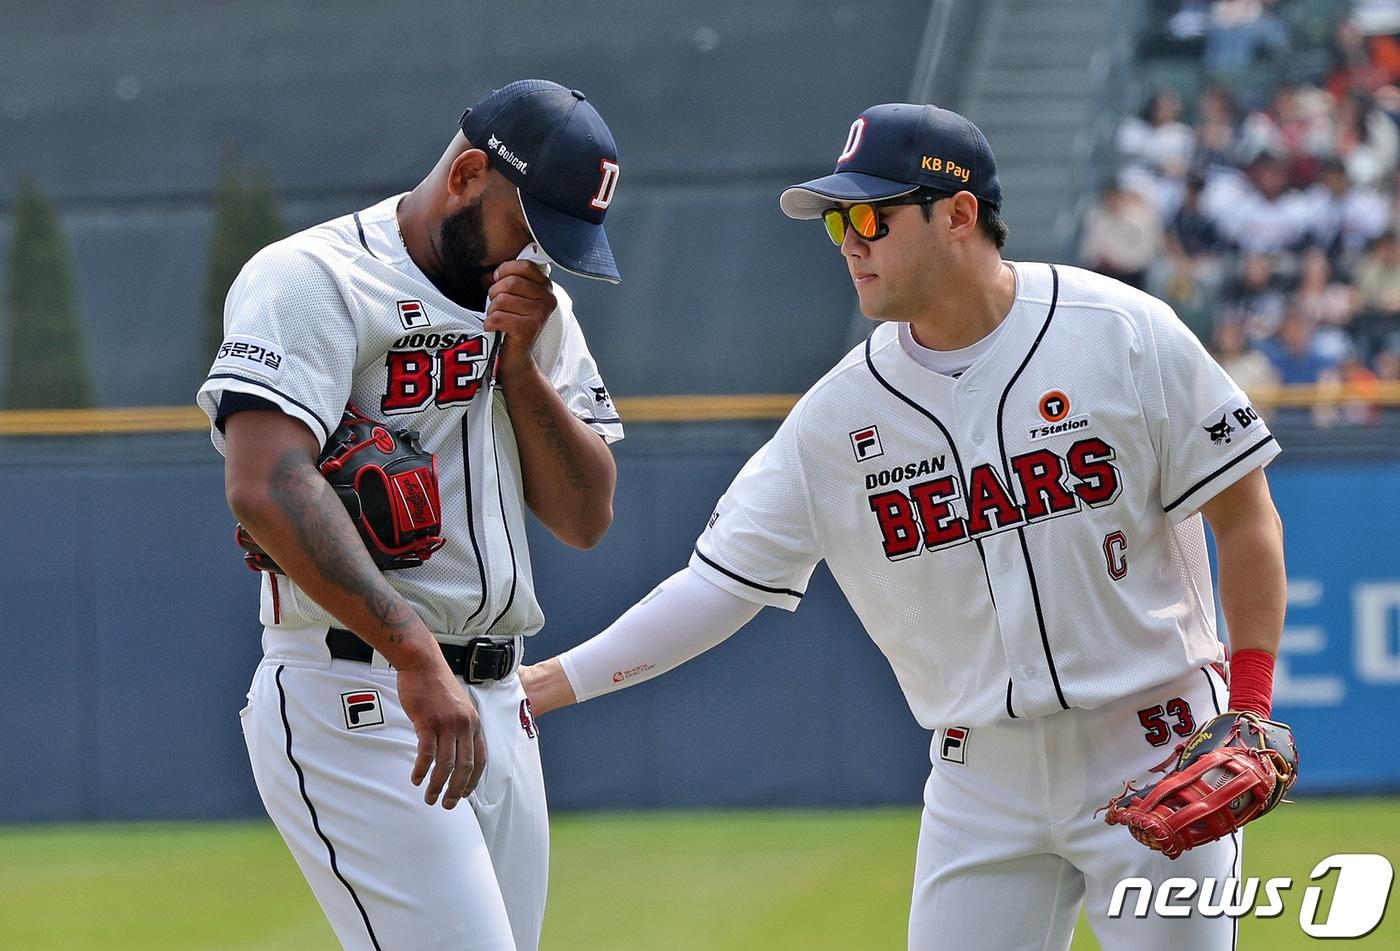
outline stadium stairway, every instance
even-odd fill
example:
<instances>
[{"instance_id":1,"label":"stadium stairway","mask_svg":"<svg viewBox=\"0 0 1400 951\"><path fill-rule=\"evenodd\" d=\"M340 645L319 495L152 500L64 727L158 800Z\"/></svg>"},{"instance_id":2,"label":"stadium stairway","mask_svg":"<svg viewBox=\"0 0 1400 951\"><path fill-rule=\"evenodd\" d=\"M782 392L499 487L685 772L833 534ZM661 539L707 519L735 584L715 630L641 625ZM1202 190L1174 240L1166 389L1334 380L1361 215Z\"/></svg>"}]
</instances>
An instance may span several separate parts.
<instances>
[{"instance_id":1,"label":"stadium stairway","mask_svg":"<svg viewBox=\"0 0 1400 951\"><path fill-rule=\"evenodd\" d=\"M1093 192L1098 179L1096 148L1117 121L1119 100L1113 79L1116 64L1125 57L1131 17L1137 5L1127 0L1004 0L986 6L964 80L960 107L986 134L997 158L1004 195L1004 216L1012 230L1006 256L1014 260L1073 261L1079 204Z\"/></svg>"}]
</instances>

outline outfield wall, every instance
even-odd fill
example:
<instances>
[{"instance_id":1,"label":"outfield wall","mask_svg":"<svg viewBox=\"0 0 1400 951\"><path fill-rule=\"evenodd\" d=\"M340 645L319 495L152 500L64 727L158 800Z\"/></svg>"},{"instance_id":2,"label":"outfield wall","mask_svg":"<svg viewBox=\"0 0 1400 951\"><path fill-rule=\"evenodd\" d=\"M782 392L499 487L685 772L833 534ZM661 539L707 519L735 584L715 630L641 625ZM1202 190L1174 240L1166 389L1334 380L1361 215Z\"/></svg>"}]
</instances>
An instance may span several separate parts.
<instances>
[{"instance_id":1,"label":"outfield wall","mask_svg":"<svg viewBox=\"0 0 1400 951\"><path fill-rule=\"evenodd\" d=\"M0 821L255 815L260 809L244 756L236 712L259 651L254 609L256 581L232 547L219 459L201 433L0 441L0 620L6 671L0 761ZM917 802L927 770L927 737L912 721L890 672L822 568L797 614L768 610L728 643L662 679L543 719L542 742L555 809L765 805L858 805ZM1286 454L1269 472L1286 528L1292 599L1278 678L1278 715L1296 727L1303 758L1301 793L1400 787L1400 745L1367 724L1387 723L1400 695L1399 462L1293 461ZM693 538L732 475L773 423L635 425L618 449L620 476L615 527L596 550L585 553L566 549L540 530L531 537L536 574L549 623L532 645L535 659L566 648L604 625L687 559Z\"/></svg>"}]
</instances>

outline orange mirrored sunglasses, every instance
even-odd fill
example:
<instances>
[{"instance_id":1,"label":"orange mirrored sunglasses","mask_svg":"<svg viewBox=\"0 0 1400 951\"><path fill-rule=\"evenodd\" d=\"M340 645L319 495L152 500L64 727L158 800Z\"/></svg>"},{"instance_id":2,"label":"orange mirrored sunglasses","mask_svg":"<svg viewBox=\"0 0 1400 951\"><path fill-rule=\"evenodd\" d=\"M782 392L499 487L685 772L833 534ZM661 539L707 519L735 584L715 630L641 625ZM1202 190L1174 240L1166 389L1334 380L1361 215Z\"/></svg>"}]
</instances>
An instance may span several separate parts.
<instances>
[{"instance_id":1,"label":"orange mirrored sunglasses","mask_svg":"<svg viewBox=\"0 0 1400 951\"><path fill-rule=\"evenodd\" d=\"M924 189L907 195L881 201L858 203L845 208L833 207L823 211L822 217L828 236L839 247L843 242L848 228L853 229L858 236L867 241L876 241L888 234L888 226L881 218L879 208L899 205L930 204L943 198L950 197L952 193Z\"/></svg>"}]
</instances>

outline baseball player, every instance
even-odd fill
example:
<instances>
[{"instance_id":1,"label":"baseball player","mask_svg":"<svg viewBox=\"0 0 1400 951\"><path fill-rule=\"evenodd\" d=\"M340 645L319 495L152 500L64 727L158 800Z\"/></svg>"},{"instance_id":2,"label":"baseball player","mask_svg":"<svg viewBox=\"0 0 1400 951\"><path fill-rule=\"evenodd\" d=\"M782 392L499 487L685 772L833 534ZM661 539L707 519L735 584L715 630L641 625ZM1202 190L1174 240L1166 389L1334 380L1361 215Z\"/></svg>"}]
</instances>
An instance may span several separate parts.
<instances>
[{"instance_id":1,"label":"baseball player","mask_svg":"<svg viewBox=\"0 0 1400 951\"><path fill-rule=\"evenodd\" d=\"M834 174L785 189L780 206L793 218L821 218L844 258L864 313L879 325L811 389L723 495L688 563L600 635L522 674L537 713L652 678L725 639L766 605L795 610L817 562L824 559L871 637L886 654L918 722L934 732L909 923L909 948L1066 949L1081 905L1108 949L1228 949L1235 929L1230 917L1108 917L1113 886L1127 876L1223 878L1239 875L1241 836L1236 831L1170 861L1094 813L1130 779L1141 786L1164 756L1226 708L1267 716L1285 603L1281 527L1261 469L1280 451L1264 420L1165 304L1121 283L1076 268L1002 261L1001 191L992 152L980 131L963 116L931 106L887 103L870 108L851 125ZM1233 645L1234 686L1224 680L1202 515L1216 536L1221 598Z\"/></svg>"},{"instance_id":2,"label":"baseball player","mask_svg":"<svg viewBox=\"0 0 1400 951\"><path fill-rule=\"evenodd\" d=\"M533 720L516 672L523 644L545 621L533 589L523 514L526 504L562 541L582 549L595 545L609 525L616 468L607 445L623 432L565 292L547 277L550 263L577 275L617 283L619 276L602 223L620 176L614 137L582 92L530 79L496 90L462 116L460 130L431 172L414 190L296 234L261 251L245 267L227 297L224 342L198 395L225 463L230 509L287 575L264 574L260 593L264 653L241 716L253 771L262 799L345 948L535 949L545 901L548 844L545 799ZM316 462L347 404L395 429L411 429L437 458L443 546L420 566L381 574Z\"/></svg>"}]
</instances>

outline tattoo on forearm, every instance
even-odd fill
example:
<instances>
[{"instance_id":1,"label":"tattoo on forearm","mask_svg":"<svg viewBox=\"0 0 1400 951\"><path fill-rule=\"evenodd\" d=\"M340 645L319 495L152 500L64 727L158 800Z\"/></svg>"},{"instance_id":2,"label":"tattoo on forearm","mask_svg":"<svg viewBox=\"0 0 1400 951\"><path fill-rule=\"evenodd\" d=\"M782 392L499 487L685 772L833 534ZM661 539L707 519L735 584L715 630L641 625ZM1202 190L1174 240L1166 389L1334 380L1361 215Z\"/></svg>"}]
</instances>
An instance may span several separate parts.
<instances>
[{"instance_id":1,"label":"tattoo on forearm","mask_svg":"<svg viewBox=\"0 0 1400 951\"><path fill-rule=\"evenodd\" d=\"M334 514L342 505L327 483L306 466L305 457L294 451L288 451L278 461L273 471L270 494L294 527L305 549L326 579L344 590L359 595L370 613L388 630L390 643L401 643L414 614L377 571L357 558Z\"/></svg>"},{"instance_id":2,"label":"tattoo on forearm","mask_svg":"<svg viewBox=\"0 0 1400 951\"><path fill-rule=\"evenodd\" d=\"M545 441L559 465L570 488L576 491L584 491L592 488L577 457L549 407L540 406L533 409L534 422L544 431Z\"/></svg>"}]
</instances>

